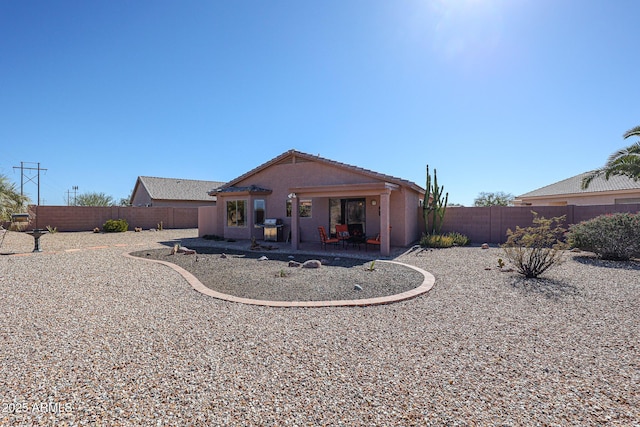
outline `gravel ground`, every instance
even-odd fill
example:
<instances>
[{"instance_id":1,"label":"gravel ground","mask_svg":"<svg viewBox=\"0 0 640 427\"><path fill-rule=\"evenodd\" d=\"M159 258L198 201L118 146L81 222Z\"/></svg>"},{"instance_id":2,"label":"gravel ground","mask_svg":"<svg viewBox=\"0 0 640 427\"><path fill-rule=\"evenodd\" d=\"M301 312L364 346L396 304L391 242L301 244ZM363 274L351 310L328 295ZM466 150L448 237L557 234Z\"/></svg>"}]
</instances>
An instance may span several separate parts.
<instances>
[{"instance_id":1,"label":"gravel ground","mask_svg":"<svg viewBox=\"0 0 640 427\"><path fill-rule=\"evenodd\" d=\"M299 265L310 260L322 262L320 268L289 267L289 256L285 254L248 251L244 252L213 248L195 248L197 255L176 253L172 254L172 249L159 249L134 252L134 256L171 262L184 268L194 275L206 286L221 293L251 299L277 301L320 301L365 299L398 294L417 287L425 280L422 274L410 268L396 264L366 261L338 256L322 257L310 255L293 257Z\"/></svg>"},{"instance_id":2,"label":"gravel ground","mask_svg":"<svg viewBox=\"0 0 640 427\"><path fill-rule=\"evenodd\" d=\"M501 249L458 248L400 255L398 259L433 273L437 282L427 295L384 306L286 309L244 305L219 300L196 293L178 274L165 266L124 257L121 253L160 248L175 241L195 243L196 230L167 230L160 232L105 234L59 233L42 237L43 253L30 254L34 241L25 234L10 233L0 251L28 255L0 256L0 425L296 425L603 425L640 426L640 297L640 262L601 262L585 253L567 254L568 261L539 280L522 280L514 273L504 273L495 268Z\"/></svg>"}]
</instances>

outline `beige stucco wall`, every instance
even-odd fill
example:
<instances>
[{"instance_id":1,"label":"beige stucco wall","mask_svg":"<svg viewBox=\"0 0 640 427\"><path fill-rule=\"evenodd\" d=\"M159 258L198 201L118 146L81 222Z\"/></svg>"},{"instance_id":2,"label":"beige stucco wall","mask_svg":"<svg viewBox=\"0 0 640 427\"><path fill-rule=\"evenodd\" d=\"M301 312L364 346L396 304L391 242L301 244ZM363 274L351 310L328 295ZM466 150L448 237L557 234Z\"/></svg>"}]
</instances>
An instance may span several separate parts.
<instances>
[{"instance_id":1,"label":"beige stucco wall","mask_svg":"<svg viewBox=\"0 0 640 427\"><path fill-rule=\"evenodd\" d=\"M132 202L132 206L147 206L151 203L151 199L147 191L141 186L139 186L133 197Z\"/></svg>"},{"instance_id":2,"label":"beige stucco wall","mask_svg":"<svg viewBox=\"0 0 640 427\"><path fill-rule=\"evenodd\" d=\"M202 237L206 235L220 235L219 227L217 225L217 211L216 206L202 206L198 208L198 236Z\"/></svg>"}]
</instances>

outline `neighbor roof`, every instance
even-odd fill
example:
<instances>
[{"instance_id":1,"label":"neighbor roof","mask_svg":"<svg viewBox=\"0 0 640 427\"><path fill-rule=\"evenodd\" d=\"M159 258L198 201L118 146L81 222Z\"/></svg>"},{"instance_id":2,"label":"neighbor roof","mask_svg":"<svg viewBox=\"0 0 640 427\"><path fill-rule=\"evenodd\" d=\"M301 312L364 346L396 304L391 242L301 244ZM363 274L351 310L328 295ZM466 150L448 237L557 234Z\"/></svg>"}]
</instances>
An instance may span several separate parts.
<instances>
[{"instance_id":1,"label":"neighbor roof","mask_svg":"<svg viewBox=\"0 0 640 427\"><path fill-rule=\"evenodd\" d=\"M581 189L582 179L591 173L587 172L546 186L518 196L516 198L538 197L551 196L569 194L587 194L603 192L640 189L640 181L636 181L625 176L610 176L608 180L601 176L596 178L592 181L587 189Z\"/></svg>"},{"instance_id":2,"label":"neighbor roof","mask_svg":"<svg viewBox=\"0 0 640 427\"><path fill-rule=\"evenodd\" d=\"M348 169L356 173L372 177L376 179L404 186L409 187L418 192L424 192L425 190L414 183L410 181L351 165L335 161L318 156L305 153L292 149L282 154L244 174L223 185L222 188L231 187L252 175L257 173L292 156L306 160L318 162L337 167Z\"/></svg>"},{"instance_id":3,"label":"neighbor roof","mask_svg":"<svg viewBox=\"0 0 640 427\"><path fill-rule=\"evenodd\" d=\"M201 201L212 201L211 196L207 195L210 191L223 185L225 182L195 180L174 178L163 178L157 177L139 176L132 197L132 199L140 184L144 187L152 200L178 200Z\"/></svg>"}]
</instances>

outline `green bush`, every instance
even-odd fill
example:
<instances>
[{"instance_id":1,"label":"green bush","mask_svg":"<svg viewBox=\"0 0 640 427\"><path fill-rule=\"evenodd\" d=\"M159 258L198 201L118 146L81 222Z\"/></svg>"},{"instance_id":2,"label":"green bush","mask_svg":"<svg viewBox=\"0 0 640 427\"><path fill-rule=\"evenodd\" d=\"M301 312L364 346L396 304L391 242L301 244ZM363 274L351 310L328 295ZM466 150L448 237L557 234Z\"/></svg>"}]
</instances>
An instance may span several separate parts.
<instances>
[{"instance_id":1,"label":"green bush","mask_svg":"<svg viewBox=\"0 0 640 427\"><path fill-rule=\"evenodd\" d=\"M533 217L533 225L526 228L516 227L516 231L508 230L506 243L502 245L505 255L515 266L517 272L528 278L536 278L550 268L563 262L562 254L567 245L563 241L565 229L559 226L565 220L565 216L550 218L538 217L537 213L532 211Z\"/></svg>"},{"instance_id":2,"label":"green bush","mask_svg":"<svg viewBox=\"0 0 640 427\"><path fill-rule=\"evenodd\" d=\"M464 246L469 245L470 241L468 237L459 233L451 232L445 235L439 234L424 234L420 241L420 246L424 247L437 248L448 248L454 246Z\"/></svg>"},{"instance_id":3,"label":"green bush","mask_svg":"<svg viewBox=\"0 0 640 427\"><path fill-rule=\"evenodd\" d=\"M568 239L571 246L583 250L593 252L600 258L610 260L628 260L633 257L640 257L640 213L633 214L627 213L617 213L604 215L571 226L568 235Z\"/></svg>"},{"instance_id":4,"label":"green bush","mask_svg":"<svg viewBox=\"0 0 640 427\"><path fill-rule=\"evenodd\" d=\"M455 232L451 232L446 235L452 238L453 238L453 242L454 246L465 246L469 245L470 241L470 240L467 236L460 233Z\"/></svg>"},{"instance_id":5,"label":"green bush","mask_svg":"<svg viewBox=\"0 0 640 427\"><path fill-rule=\"evenodd\" d=\"M103 226L103 228L102 226L104 232L124 232L128 230L128 224L126 220L122 219L117 219L119 220L107 220Z\"/></svg>"},{"instance_id":6,"label":"green bush","mask_svg":"<svg viewBox=\"0 0 640 427\"><path fill-rule=\"evenodd\" d=\"M454 238L444 235L436 234L434 235L424 235L421 240L419 244L423 247L438 248L448 248L454 246Z\"/></svg>"}]
</instances>

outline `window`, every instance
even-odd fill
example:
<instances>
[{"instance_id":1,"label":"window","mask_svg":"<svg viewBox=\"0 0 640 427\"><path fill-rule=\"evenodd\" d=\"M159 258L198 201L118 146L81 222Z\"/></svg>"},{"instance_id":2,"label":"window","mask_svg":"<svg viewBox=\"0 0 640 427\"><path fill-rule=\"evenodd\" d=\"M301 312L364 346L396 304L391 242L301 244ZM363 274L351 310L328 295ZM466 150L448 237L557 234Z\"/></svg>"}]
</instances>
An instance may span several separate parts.
<instances>
[{"instance_id":1,"label":"window","mask_svg":"<svg viewBox=\"0 0 640 427\"><path fill-rule=\"evenodd\" d=\"M254 200L254 224L257 225L263 225L265 220L265 200L261 199L258 199Z\"/></svg>"},{"instance_id":2,"label":"window","mask_svg":"<svg viewBox=\"0 0 640 427\"><path fill-rule=\"evenodd\" d=\"M246 200L234 200L232 201L227 201L227 226L232 227L245 227L246 207Z\"/></svg>"},{"instance_id":3,"label":"window","mask_svg":"<svg viewBox=\"0 0 640 427\"><path fill-rule=\"evenodd\" d=\"M312 217L312 200L310 199L301 199L299 203L299 216L302 217Z\"/></svg>"},{"instance_id":4,"label":"window","mask_svg":"<svg viewBox=\"0 0 640 427\"><path fill-rule=\"evenodd\" d=\"M312 199L299 199L299 217L304 218L308 218L312 217ZM292 201L287 199L286 210L286 216L291 218L292 208Z\"/></svg>"}]
</instances>

